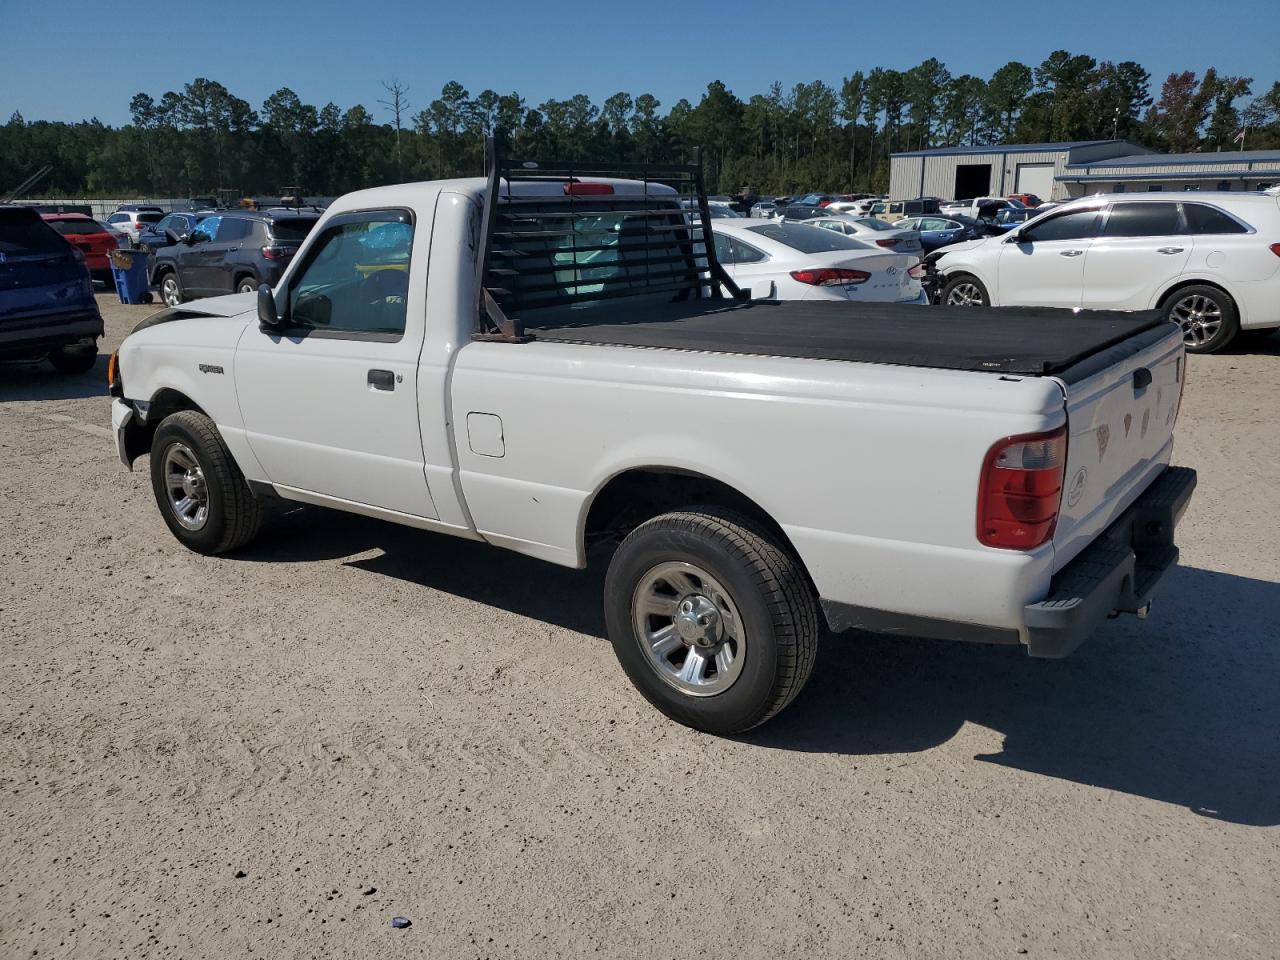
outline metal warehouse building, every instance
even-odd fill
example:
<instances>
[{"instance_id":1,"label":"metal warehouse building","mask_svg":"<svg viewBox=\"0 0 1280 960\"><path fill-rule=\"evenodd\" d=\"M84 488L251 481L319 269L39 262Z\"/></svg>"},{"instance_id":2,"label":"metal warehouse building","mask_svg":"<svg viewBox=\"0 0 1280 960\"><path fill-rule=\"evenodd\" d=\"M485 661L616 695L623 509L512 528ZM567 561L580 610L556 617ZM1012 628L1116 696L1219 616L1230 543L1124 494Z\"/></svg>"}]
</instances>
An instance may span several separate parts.
<instances>
[{"instance_id":1,"label":"metal warehouse building","mask_svg":"<svg viewBox=\"0 0 1280 960\"><path fill-rule=\"evenodd\" d=\"M1115 158L1155 153L1142 146L1125 140L1104 140L1061 143L1012 144L978 147L951 147L892 154L890 173L890 197L896 200L930 196L946 199L967 199L980 196L1005 196L1016 193L1033 193L1043 199L1064 199L1069 195L1065 183L1059 179L1069 168Z\"/></svg>"},{"instance_id":2,"label":"metal warehouse building","mask_svg":"<svg viewBox=\"0 0 1280 960\"><path fill-rule=\"evenodd\" d=\"M952 199L1032 193L1043 199L1059 200L1097 193L1174 190L1258 190L1280 183L1280 151L1249 151L1163 155L1141 145L1121 139L1060 143L1012 144L978 147L951 147L894 154L891 158L890 198L907 199L924 196Z\"/></svg>"},{"instance_id":3,"label":"metal warehouse building","mask_svg":"<svg viewBox=\"0 0 1280 960\"><path fill-rule=\"evenodd\" d=\"M1161 155L1143 154L1069 163L1055 179L1066 188L1067 195L1075 197L1101 192L1108 193L1142 191L1201 190L1236 191L1265 189L1280 183L1280 150L1247 151Z\"/></svg>"}]
</instances>

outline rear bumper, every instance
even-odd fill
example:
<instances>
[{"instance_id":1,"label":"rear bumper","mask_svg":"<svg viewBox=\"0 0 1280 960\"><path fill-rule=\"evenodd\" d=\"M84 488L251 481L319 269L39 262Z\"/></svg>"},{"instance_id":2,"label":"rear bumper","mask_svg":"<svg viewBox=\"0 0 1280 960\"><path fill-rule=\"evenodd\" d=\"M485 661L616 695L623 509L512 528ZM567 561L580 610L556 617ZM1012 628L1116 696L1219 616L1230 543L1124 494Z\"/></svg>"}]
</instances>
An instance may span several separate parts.
<instances>
[{"instance_id":1,"label":"rear bumper","mask_svg":"<svg viewBox=\"0 0 1280 960\"><path fill-rule=\"evenodd\" d=\"M1060 658L1072 652L1108 617L1118 613L1146 614L1159 581L1177 562L1178 552L1173 535L1196 487L1196 471L1183 467L1171 467L1161 474L1126 512L1076 558L1053 577L1048 598L1025 607L1028 653L1035 657Z\"/></svg>"},{"instance_id":2,"label":"rear bumper","mask_svg":"<svg viewBox=\"0 0 1280 960\"><path fill-rule=\"evenodd\" d=\"M56 315L16 318L6 318L0 322L0 359L11 357L21 357L84 341L91 342L104 334L102 316L95 310Z\"/></svg>"}]
</instances>

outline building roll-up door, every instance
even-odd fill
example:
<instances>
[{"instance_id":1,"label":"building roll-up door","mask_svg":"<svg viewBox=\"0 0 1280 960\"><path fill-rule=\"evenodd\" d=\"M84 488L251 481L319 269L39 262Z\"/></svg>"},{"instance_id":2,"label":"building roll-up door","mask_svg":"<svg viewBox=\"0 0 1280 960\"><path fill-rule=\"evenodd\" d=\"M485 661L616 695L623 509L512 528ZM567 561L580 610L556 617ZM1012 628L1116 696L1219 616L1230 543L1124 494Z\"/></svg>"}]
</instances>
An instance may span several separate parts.
<instances>
[{"instance_id":1,"label":"building roll-up door","mask_svg":"<svg viewBox=\"0 0 1280 960\"><path fill-rule=\"evenodd\" d=\"M1022 163L1017 165L1015 193L1033 194L1045 200L1051 199L1053 193L1054 179L1054 165L1050 163Z\"/></svg>"}]
</instances>

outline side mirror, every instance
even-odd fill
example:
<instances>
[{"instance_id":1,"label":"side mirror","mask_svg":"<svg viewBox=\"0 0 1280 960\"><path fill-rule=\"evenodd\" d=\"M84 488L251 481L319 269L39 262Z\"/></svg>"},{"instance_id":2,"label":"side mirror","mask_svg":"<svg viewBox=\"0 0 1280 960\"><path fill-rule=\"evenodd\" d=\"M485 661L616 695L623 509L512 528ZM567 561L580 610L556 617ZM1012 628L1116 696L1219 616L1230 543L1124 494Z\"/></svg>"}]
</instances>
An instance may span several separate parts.
<instances>
[{"instance_id":1,"label":"side mirror","mask_svg":"<svg viewBox=\"0 0 1280 960\"><path fill-rule=\"evenodd\" d=\"M263 284L258 288L257 301L257 310L260 327L265 331L278 331L284 327L283 319L278 311L272 289L269 285Z\"/></svg>"}]
</instances>

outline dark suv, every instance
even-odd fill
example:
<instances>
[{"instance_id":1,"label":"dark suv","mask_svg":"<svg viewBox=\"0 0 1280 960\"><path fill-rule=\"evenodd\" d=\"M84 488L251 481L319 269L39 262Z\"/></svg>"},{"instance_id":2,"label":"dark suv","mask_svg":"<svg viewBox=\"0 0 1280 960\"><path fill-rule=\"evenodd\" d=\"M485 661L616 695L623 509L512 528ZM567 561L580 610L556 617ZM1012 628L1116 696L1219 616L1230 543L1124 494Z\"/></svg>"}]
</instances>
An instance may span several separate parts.
<instances>
[{"instance_id":1,"label":"dark suv","mask_svg":"<svg viewBox=\"0 0 1280 960\"><path fill-rule=\"evenodd\" d=\"M200 220L193 232L185 235L170 233L171 244L155 250L150 281L159 288L166 305L175 306L190 298L256 291L264 283L275 286L288 263L319 218L319 213L303 210L281 209L262 211L233 211L214 213Z\"/></svg>"}]
</instances>

